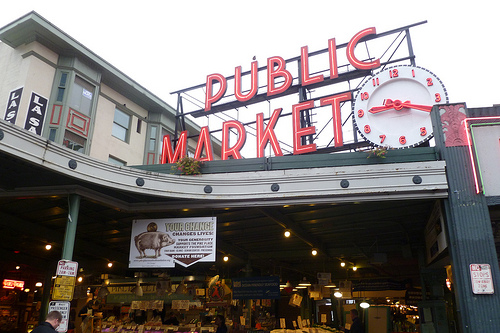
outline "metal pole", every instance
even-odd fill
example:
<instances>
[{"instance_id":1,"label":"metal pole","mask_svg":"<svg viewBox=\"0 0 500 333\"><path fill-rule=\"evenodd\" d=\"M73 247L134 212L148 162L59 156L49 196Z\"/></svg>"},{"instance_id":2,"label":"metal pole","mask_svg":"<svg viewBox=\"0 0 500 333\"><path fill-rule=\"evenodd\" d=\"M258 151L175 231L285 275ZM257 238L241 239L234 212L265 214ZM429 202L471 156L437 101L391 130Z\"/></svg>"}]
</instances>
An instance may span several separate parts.
<instances>
[{"instance_id":1,"label":"metal pole","mask_svg":"<svg viewBox=\"0 0 500 333\"><path fill-rule=\"evenodd\" d=\"M68 218L64 240L61 258L65 260L72 260L77 226L78 216L80 204L80 196L76 194L70 194L68 198Z\"/></svg>"}]
</instances>

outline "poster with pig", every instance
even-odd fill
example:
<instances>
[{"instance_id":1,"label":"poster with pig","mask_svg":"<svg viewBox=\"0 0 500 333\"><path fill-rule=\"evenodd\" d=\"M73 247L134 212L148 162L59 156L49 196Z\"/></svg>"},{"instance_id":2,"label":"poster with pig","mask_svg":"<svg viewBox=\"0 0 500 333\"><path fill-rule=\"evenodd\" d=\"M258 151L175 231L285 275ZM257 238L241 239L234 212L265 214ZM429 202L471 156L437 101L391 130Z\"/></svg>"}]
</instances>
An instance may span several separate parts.
<instances>
[{"instance_id":1,"label":"poster with pig","mask_svg":"<svg viewBox=\"0 0 500 333\"><path fill-rule=\"evenodd\" d=\"M174 267L176 263L187 267L199 261L210 262L215 262L216 240L216 217L198 217L194 218L156 219L133 220L129 260L129 268L168 268Z\"/></svg>"}]
</instances>

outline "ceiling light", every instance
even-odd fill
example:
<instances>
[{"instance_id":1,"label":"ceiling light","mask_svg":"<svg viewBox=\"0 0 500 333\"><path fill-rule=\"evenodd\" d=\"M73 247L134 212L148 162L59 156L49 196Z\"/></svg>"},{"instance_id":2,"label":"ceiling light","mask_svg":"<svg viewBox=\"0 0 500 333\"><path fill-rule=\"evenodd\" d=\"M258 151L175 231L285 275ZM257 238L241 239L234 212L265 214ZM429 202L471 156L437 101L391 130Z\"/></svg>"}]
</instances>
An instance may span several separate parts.
<instances>
[{"instance_id":1,"label":"ceiling light","mask_svg":"<svg viewBox=\"0 0 500 333\"><path fill-rule=\"evenodd\" d=\"M328 284L323 287L327 288L336 288L336 285L330 281L329 282Z\"/></svg>"},{"instance_id":2,"label":"ceiling light","mask_svg":"<svg viewBox=\"0 0 500 333\"><path fill-rule=\"evenodd\" d=\"M343 260L340 264L341 267L345 267L346 264Z\"/></svg>"},{"instance_id":3,"label":"ceiling light","mask_svg":"<svg viewBox=\"0 0 500 333\"><path fill-rule=\"evenodd\" d=\"M110 268L114 267L113 266L113 263L112 262L108 262L107 266Z\"/></svg>"},{"instance_id":4,"label":"ceiling light","mask_svg":"<svg viewBox=\"0 0 500 333\"><path fill-rule=\"evenodd\" d=\"M135 294L135 295L140 297L143 296L143 290L141 286L139 281L138 282L137 280L136 285L134 288L132 288L131 292Z\"/></svg>"},{"instance_id":5,"label":"ceiling light","mask_svg":"<svg viewBox=\"0 0 500 333\"><path fill-rule=\"evenodd\" d=\"M364 309L369 308L370 306L370 304L368 302L364 301L360 303L360 307Z\"/></svg>"},{"instance_id":6,"label":"ceiling light","mask_svg":"<svg viewBox=\"0 0 500 333\"><path fill-rule=\"evenodd\" d=\"M16 266L15 269L18 270L20 269L20 266Z\"/></svg>"},{"instance_id":7,"label":"ceiling light","mask_svg":"<svg viewBox=\"0 0 500 333\"><path fill-rule=\"evenodd\" d=\"M287 238L291 236L291 232L289 230L285 230L284 232L284 236Z\"/></svg>"},{"instance_id":8,"label":"ceiling light","mask_svg":"<svg viewBox=\"0 0 500 333\"><path fill-rule=\"evenodd\" d=\"M315 256L319 253L318 252L317 250L313 248L311 252L312 255Z\"/></svg>"},{"instance_id":9,"label":"ceiling light","mask_svg":"<svg viewBox=\"0 0 500 333\"><path fill-rule=\"evenodd\" d=\"M226 254L223 258L223 261L226 262L230 259L229 258Z\"/></svg>"},{"instance_id":10,"label":"ceiling light","mask_svg":"<svg viewBox=\"0 0 500 333\"><path fill-rule=\"evenodd\" d=\"M77 280L80 284L83 280L83 277L81 276L80 275L77 279Z\"/></svg>"},{"instance_id":11,"label":"ceiling light","mask_svg":"<svg viewBox=\"0 0 500 333\"><path fill-rule=\"evenodd\" d=\"M335 297L337 298L341 298L343 296L341 292L340 291L336 291L334 294Z\"/></svg>"},{"instance_id":12,"label":"ceiling light","mask_svg":"<svg viewBox=\"0 0 500 333\"><path fill-rule=\"evenodd\" d=\"M51 244L47 244L45 247L46 250L50 250L52 247L52 245Z\"/></svg>"},{"instance_id":13,"label":"ceiling light","mask_svg":"<svg viewBox=\"0 0 500 333\"><path fill-rule=\"evenodd\" d=\"M42 285L42 282L38 282L34 285L37 287L42 287L43 283Z\"/></svg>"},{"instance_id":14,"label":"ceiling light","mask_svg":"<svg viewBox=\"0 0 500 333\"><path fill-rule=\"evenodd\" d=\"M299 285L295 288L298 289L305 289L308 287L303 285Z\"/></svg>"},{"instance_id":15,"label":"ceiling light","mask_svg":"<svg viewBox=\"0 0 500 333\"><path fill-rule=\"evenodd\" d=\"M306 286L311 286L311 283L307 281L308 280L304 277L302 281L300 282L299 282L298 286L303 286L308 287Z\"/></svg>"},{"instance_id":16,"label":"ceiling light","mask_svg":"<svg viewBox=\"0 0 500 333\"><path fill-rule=\"evenodd\" d=\"M355 271L357 271L357 266L353 266L352 270Z\"/></svg>"},{"instance_id":17,"label":"ceiling light","mask_svg":"<svg viewBox=\"0 0 500 333\"><path fill-rule=\"evenodd\" d=\"M99 298L103 298L110 294L110 293L108 289L104 283L102 283L104 284L100 287L98 292L97 295ZM139 294L138 296L140 296Z\"/></svg>"},{"instance_id":18,"label":"ceiling light","mask_svg":"<svg viewBox=\"0 0 500 333\"><path fill-rule=\"evenodd\" d=\"M175 291L175 294L187 294L188 292L187 288L184 282L184 280L182 280L180 284L178 286Z\"/></svg>"}]
</instances>

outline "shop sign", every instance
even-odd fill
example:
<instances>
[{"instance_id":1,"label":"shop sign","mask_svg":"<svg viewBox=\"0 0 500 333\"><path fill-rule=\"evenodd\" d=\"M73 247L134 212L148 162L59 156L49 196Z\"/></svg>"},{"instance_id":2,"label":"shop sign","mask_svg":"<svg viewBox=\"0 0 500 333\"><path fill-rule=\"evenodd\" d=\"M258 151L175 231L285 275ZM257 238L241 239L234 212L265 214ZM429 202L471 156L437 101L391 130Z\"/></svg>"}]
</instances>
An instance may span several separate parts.
<instances>
[{"instance_id":1,"label":"shop sign","mask_svg":"<svg viewBox=\"0 0 500 333\"><path fill-rule=\"evenodd\" d=\"M6 289L13 289L17 288L23 290L24 288L24 283L26 282L17 280L4 279L3 282L3 288Z\"/></svg>"},{"instance_id":2,"label":"shop sign","mask_svg":"<svg viewBox=\"0 0 500 333\"><path fill-rule=\"evenodd\" d=\"M27 116L24 128L25 129L38 135L41 135L42 128L48 104L48 99L34 92L32 92L28 109Z\"/></svg>"},{"instance_id":3,"label":"shop sign","mask_svg":"<svg viewBox=\"0 0 500 333\"><path fill-rule=\"evenodd\" d=\"M170 268L175 267L175 263L187 267L197 262L214 262L216 250L216 217L199 217L195 218L173 219L159 219L133 220L129 260L129 268Z\"/></svg>"},{"instance_id":4,"label":"shop sign","mask_svg":"<svg viewBox=\"0 0 500 333\"><path fill-rule=\"evenodd\" d=\"M75 277L77 276L78 268L78 263L76 262L65 260L59 260L59 261L57 266L56 275L61 276L71 276Z\"/></svg>"},{"instance_id":5,"label":"shop sign","mask_svg":"<svg viewBox=\"0 0 500 333\"><path fill-rule=\"evenodd\" d=\"M233 279L233 299L280 299L279 276L270 276L268 277L255 277L241 278Z\"/></svg>"},{"instance_id":6,"label":"shop sign","mask_svg":"<svg viewBox=\"0 0 500 333\"><path fill-rule=\"evenodd\" d=\"M69 317L70 309L70 302L60 301L51 301L49 304L48 312L55 311L59 311L62 315L62 320L60 324L56 330L58 332L67 332L68 330Z\"/></svg>"},{"instance_id":7,"label":"shop sign","mask_svg":"<svg viewBox=\"0 0 500 333\"><path fill-rule=\"evenodd\" d=\"M13 124L15 124L16 119L18 114L19 106L22 94L23 88L21 87L14 90L9 93L9 98L7 102L7 108L5 114L4 120L5 120Z\"/></svg>"},{"instance_id":8,"label":"shop sign","mask_svg":"<svg viewBox=\"0 0 500 333\"><path fill-rule=\"evenodd\" d=\"M470 264L470 271L472 287L473 294L493 294L494 292L493 282L490 265L488 264Z\"/></svg>"}]
</instances>

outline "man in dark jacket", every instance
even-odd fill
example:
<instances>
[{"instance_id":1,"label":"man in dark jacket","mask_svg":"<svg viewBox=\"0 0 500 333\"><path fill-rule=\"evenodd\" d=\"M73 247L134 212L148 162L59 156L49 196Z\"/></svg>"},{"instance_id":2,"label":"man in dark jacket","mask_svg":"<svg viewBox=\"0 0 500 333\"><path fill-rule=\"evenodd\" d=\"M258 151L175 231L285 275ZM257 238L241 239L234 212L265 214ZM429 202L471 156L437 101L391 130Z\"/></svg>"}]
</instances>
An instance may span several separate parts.
<instances>
[{"instance_id":1,"label":"man in dark jacket","mask_svg":"<svg viewBox=\"0 0 500 333\"><path fill-rule=\"evenodd\" d=\"M58 311L52 311L46 316L46 321L41 324L32 331L32 333L55 333L57 328L60 324L62 320L62 314Z\"/></svg>"},{"instance_id":2,"label":"man in dark jacket","mask_svg":"<svg viewBox=\"0 0 500 333\"><path fill-rule=\"evenodd\" d=\"M349 333L363 333L365 332L364 327L362 323L360 318L357 316L359 315L357 310L355 309L351 309L350 312L352 323L350 328Z\"/></svg>"}]
</instances>

